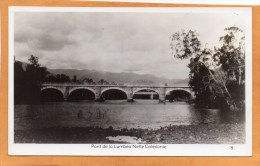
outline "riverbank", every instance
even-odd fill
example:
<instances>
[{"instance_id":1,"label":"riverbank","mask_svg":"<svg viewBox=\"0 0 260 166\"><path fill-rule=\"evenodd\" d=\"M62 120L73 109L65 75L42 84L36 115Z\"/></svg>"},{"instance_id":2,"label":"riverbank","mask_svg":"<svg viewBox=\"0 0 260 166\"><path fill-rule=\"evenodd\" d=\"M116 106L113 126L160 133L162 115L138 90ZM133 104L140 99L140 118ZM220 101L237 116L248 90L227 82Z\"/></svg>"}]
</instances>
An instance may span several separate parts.
<instances>
[{"instance_id":1,"label":"riverbank","mask_svg":"<svg viewBox=\"0 0 260 166\"><path fill-rule=\"evenodd\" d=\"M117 130L110 127L105 129L97 127L72 127L52 128L24 130L16 130L14 133L14 142L17 143L87 143L129 143L122 140L114 141L107 139L107 137L126 136L136 137L141 139L143 141L140 143L152 144L156 144L160 143L165 144L241 144L245 143L245 124L204 124L184 126L169 126L158 129L151 130L147 129L125 129Z\"/></svg>"}]
</instances>

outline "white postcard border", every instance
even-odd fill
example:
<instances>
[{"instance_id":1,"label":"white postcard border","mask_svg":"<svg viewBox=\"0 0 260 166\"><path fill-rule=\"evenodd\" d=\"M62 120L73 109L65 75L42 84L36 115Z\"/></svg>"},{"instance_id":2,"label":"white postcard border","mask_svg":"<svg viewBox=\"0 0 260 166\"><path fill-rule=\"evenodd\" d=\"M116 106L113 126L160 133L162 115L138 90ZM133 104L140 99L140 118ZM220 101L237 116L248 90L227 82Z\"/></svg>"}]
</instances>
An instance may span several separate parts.
<instances>
[{"instance_id":1,"label":"white postcard border","mask_svg":"<svg viewBox=\"0 0 260 166\"><path fill-rule=\"evenodd\" d=\"M164 3L181 4L215 4L224 5L222 4L229 5L260 5L260 0L225 0L190 0L93 0L95 1L99 1L116 2L136 2L141 3L139 2L148 3ZM73 0L76 1L91 1L89 0Z\"/></svg>"}]
</instances>

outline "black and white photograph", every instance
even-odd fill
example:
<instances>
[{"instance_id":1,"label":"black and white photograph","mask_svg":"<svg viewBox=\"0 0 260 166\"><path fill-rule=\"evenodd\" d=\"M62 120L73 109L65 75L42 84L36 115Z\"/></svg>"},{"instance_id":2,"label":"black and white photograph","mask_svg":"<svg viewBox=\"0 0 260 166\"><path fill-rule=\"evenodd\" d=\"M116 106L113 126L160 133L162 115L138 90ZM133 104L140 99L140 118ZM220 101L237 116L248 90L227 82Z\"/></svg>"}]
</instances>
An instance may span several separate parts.
<instances>
[{"instance_id":1,"label":"black and white photograph","mask_svg":"<svg viewBox=\"0 0 260 166\"><path fill-rule=\"evenodd\" d=\"M43 7L9 7L9 14L9 154L22 155L95 155L156 156L195 156L199 155L212 156L246 156L251 155L252 127L252 92L251 88L252 82L252 25L251 8L65 8Z\"/></svg>"}]
</instances>

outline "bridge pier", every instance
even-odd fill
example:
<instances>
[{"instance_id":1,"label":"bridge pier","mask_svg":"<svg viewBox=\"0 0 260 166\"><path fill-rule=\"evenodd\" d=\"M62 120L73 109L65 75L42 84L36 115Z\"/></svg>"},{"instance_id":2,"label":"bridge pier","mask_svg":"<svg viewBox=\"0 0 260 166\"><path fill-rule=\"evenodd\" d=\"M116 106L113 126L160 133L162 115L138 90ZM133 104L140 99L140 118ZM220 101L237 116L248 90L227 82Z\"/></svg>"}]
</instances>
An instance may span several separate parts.
<instances>
[{"instance_id":1,"label":"bridge pier","mask_svg":"<svg viewBox=\"0 0 260 166\"><path fill-rule=\"evenodd\" d=\"M127 93L127 102L134 102L133 95L133 93L129 93L128 95Z\"/></svg>"},{"instance_id":2,"label":"bridge pier","mask_svg":"<svg viewBox=\"0 0 260 166\"><path fill-rule=\"evenodd\" d=\"M166 88L164 87L160 89L159 98L159 103L165 103L166 101Z\"/></svg>"},{"instance_id":3,"label":"bridge pier","mask_svg":"<svg viewBox=\"0 0 260 166\"><path fill-rule=\"evenodd\" d=\"M97 95L96 93L95 100L95 101L100 102L104 102L105 100L105 99L99 92Z\"/></svg>"},{"instance_id":4,"label":"bridge pier","mask_svg":"<svg viewBox=\"0 0 260 166\"><path fill-rule=\"evenodd\" d=\"M127 99L127 102L134 102L134 101L133 97L132 99Z\"/></svg>"},{"instance_id":5,"label":"bridge pier","mask_svg":"<svg viewBox=\"0 0 260 166\"><path fill-rule=\"evenodd\" d=\"M100 97L95 99L95 101L100 102L105 102L105 97L104 99L101 95Z\"/></svg>"},{"instance_id":6,"label":"bridge pier","mask_svg":"<svg viewBox=\"0 0 260 166\"><path fill-rule=\"evenodd\" d=\"M130 88L126 88L127 94L127 102L134 102L133 95L133 88L132 87Z\"/></svg>"},{"instance_id":7,"label":"bridge pier","mask_svg":"<svg viewBox=\"0 0 260 166\"><path fill-rule=\"evenodd\" d=\"M163 97L159 97L159 103L165 103L166 101L165 96L161 96Z\"/></svg>"},{"instance_id":8,"label":"bridge pier","mask_svg":"<svg viewBox=\"0 0 260 166\"><path fill-rule=\"evenodd\" d=\"M67 101L69 97L69 93L70 87L65 87L63 91L63 100L66 101Z\"/></svg>"},{"instance_id":9,"label":"bridge pier","mask_svg":"<svg viewBox=\"0 0 260 166\"><path fill-rule=\"evenodd\" d=\"M65 101L68 101L68 97L63 97L64 102Z\"/></svg>"},{"instance_id":10,"label":"bridge pier","mask_svg":"<svg viewBox=\"0 0 260 166\"><path fill-rule=\"evenodd\" d=\"M100 87L96 89L95 92L95 101L100 102L104 102L105 100L102 96L101 91L101 87Z\"/></svg>"}]
</instances>

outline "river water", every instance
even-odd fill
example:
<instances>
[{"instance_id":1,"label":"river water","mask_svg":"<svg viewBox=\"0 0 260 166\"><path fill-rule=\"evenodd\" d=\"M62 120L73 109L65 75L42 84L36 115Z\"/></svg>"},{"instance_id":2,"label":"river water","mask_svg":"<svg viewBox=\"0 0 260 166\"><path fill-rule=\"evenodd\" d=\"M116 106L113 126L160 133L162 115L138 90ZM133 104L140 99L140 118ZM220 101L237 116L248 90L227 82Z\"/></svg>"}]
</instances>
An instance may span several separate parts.
<instances>
[{"instance_id":1,"label":"river water","mask_svg":"<svg viewBox=\"0 0 260 166\"><path fill-rule=\"evenodd\" d=\"M188 125L205 124L238 123L243 123L244 117L236 114L215 109L195 109L194 106L184 102L178 102L162 104L158 103L158 100L138 100L133 103L119 100L121 101L106 101L102 103L86 101L76 102L46 102L35 105L15 105L15 115L14 113L15 130L20 130L35 129L55 127L90 127L88 126L107 128L111 126L116 129L129 128L127 129L133 128L154 129L171 125Z\"/></svg>"}]
</instances>

